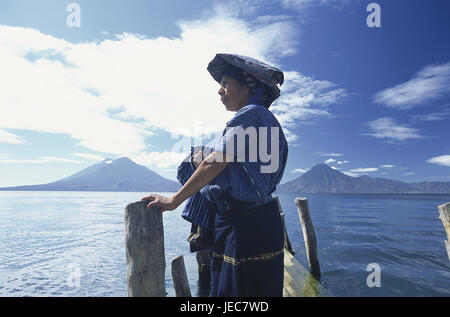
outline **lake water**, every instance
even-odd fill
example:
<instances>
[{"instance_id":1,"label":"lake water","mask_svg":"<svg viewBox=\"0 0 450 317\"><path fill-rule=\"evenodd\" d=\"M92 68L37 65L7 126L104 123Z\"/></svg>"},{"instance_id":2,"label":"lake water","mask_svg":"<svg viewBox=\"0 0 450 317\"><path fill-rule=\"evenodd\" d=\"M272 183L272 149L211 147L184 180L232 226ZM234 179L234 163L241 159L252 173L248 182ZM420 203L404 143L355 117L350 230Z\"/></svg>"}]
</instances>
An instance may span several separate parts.
<instances>
[{"instance_id":1,"label":"lake water","mask_svg":"<svg viewBox=\"0 0 450 317\"><path fill-rule=\"evenodd\" d=\"M126 296L126 267L124 229L124 208L127 204L138 200L147 193L89 192L0 192L0 296ZM322 276L321 280L334 296L450 296L450 263L444 247L445 231L439 217L437 206L450 201L450 195L424 194L367 194L308 194L311 216L316 232ZM168 296L174 296L170 272L170 261L177 255L184 255L191 291L196 297L199 293L196 257L190 253L186 240L191 225L180 217L184 203L177 210L164 213L166 262L166 284ZM302 233L293 195L279 195L285 215L288 233L298 260L307 268L307 263ZM371 262L380 266L380 287L369 287L365 281L371 272L366 270Z\"/></svg>"}]
</instances>

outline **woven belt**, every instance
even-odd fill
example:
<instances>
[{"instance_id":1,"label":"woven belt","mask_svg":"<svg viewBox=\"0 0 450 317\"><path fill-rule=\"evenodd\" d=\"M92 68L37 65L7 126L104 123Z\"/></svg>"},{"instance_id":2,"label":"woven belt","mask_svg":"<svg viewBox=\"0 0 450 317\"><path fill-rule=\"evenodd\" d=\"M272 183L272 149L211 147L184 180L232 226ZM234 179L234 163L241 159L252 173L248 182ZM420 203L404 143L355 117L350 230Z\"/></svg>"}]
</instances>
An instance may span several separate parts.
<instances>
[{"instance_id":1,"label":"woven belt","mask_svg":"<svg viewBox=\"0 0 450 317\"><path fill-rule=\"evenodd\" d=\"M229 263L233 265L238 265L251 262L263 261L267 261L272 259L282 254L283 254L284 250L282 248L282 250L266 253L248 257L236 258L228 256L224 254L218 254L215 252L212 254L214 258L223 259L223 261Z\"/></svg>"}]
</instances>

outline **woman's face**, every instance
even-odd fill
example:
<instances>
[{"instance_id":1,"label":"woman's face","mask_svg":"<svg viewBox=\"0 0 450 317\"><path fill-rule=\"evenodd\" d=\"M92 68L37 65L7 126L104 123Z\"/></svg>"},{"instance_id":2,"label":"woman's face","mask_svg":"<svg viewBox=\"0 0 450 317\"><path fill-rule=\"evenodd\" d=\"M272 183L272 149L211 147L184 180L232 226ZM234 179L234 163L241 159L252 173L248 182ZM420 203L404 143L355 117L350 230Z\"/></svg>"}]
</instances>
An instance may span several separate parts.
<instances>
[{"instance_id":1,"label":"woman's face","mask_svg":"<svg viewBox=\"0 0 450 317\"><path fill-rule=\"evenodd\" d=\"M221 86L218 92L221 97L221 101L225 106L228 111L238 111L241 107L245 106L250 96L249 94L249 90L248 86L242 84L230 76L224 75L221 82Z\"/></svg>"}]
</instances>

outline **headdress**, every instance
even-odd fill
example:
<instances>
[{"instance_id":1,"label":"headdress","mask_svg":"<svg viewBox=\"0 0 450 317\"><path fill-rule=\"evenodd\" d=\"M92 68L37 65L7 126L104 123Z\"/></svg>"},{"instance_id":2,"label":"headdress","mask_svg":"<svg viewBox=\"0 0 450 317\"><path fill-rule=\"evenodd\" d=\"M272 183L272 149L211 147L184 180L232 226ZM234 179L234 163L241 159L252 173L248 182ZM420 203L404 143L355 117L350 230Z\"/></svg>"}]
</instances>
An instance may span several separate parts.
<instances>
[{"instance_id":1,"label":"headdress","mask_svg":"<svg viewBox=\"0 0 450 317\"><path fill-rule=\"evenodd\" d=\"M232 54L217 54L213 60L209 64L207 69L215 80L220 84L224 72L231 70L236 73L235 67L241 71L245 81L249 86L253 94L250 101L262 104L268 108L280 95L280 90L278 86L282 85L284 81L284 74L279 69L269 65L250 57ZM235 68L230 68L231 66Z\"/></svg>"}]
</instances>

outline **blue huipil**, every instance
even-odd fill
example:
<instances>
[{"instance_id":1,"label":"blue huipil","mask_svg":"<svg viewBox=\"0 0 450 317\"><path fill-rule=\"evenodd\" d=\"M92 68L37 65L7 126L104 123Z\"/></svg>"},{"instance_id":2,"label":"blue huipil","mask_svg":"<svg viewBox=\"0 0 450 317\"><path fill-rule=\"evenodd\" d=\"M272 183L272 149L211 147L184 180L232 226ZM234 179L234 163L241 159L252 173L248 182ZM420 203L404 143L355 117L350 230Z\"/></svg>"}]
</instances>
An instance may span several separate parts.
<instances>
[{"instance_id":1,"label":"blue huipil","mask_svg":"<svg viewBox=\"0 0 450 317\"><path fill-rule=\"evenodd\" d=\"M248 104L239 110L228 123L223 136L213 150L235 157L235 161L228 164L224 171L199 192L215 205L215 232L211 271L211 296L282 296L284 264L283 266L284 233L277 202L271 196L283 175L287 159L288 149L286 138L276 118L266 107L256 104ZM237 135L244 130L249 131L254 128L257 136L256 147L249 138L245 138L245 162L238 162L239 154L243 154L238 148ZM261 167L271 165L260 160L260 152L262 142L266 142L267 153L272 154L272 159L278 160L277 169L271 172L261 173ZM272 139L271 128L278 129L278 136L275 140L278 144L278 149L271 149ZM248 152L252 147L258 150L257 160L253 163ZM267 138L262 136L259 128L266 128Z\"/></svg>"}]
</instances>

